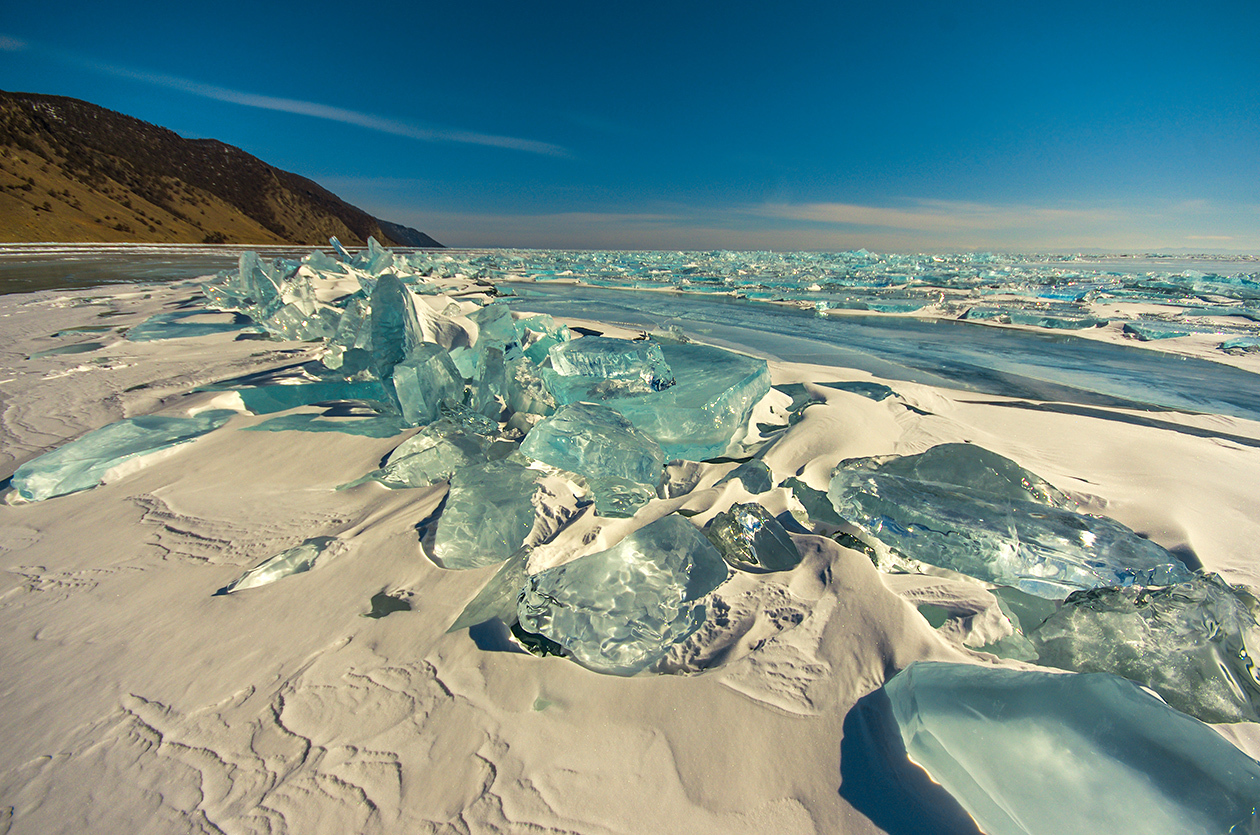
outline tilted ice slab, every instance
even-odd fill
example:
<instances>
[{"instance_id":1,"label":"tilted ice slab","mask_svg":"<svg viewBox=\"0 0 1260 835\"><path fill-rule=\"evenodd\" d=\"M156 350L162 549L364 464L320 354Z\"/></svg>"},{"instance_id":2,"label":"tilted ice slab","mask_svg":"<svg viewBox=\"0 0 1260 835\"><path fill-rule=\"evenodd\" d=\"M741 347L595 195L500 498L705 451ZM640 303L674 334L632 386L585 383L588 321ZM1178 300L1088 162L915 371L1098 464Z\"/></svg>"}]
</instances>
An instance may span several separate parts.
<instances>
[{"instance_id":1,"label":"tilted ice slab","mask_svg":"<svg viewBox=\"0 0 1260 835\"><path fill-rule=\"evenodd\" d=\"M1075 593L1043 623L1026 633L1038 655L1036 663L1081 672L1109 672L1150 687L1172 706L1205 722L1260 721L1260 675L1254 654L1260 650L1260 627L1256 619L1260 606L1251 594L1212 575L1197 575L1188 582L1162 588L1109 588Z\"/></svg>"},{"instance_id":2,"label":"tilted ice slab","mask_svg":"<svg viewBox=\"0 0 1260 835\"><path fill-rule=\"evenodd\" d=\"M687 519L671 514L632 533L614 547L532 575L517 608L520 625L529 632L541 634L561 645L577 662L599 673L630 676L658 662L673 644L686 638L704 622L705 609L696 602L727 579L728 569L713 545Z\"/></svg>"},{"instance_id":3,"label":"tilted ice slab","mask_svg":"<svg viewBox=\"0 0 1260 835\"><path fill-rule=\"evenodd\" d=\"M434 548L437 562L447 569L469 569L487 566L506 560L522 546L533 526L535 512L533 500L537 479L543 474L514 461L502 460L462 469L455 474L437 530Z\"/></svg>"},{"instance_id":4,"label":"tilted ice slab","mask_svg":"<svg viewBox=\"0 0 1260 835\"><path fill-rule=\"evenodd\" d=\"M834 470L828 497L837 513L907 557L1051 599L1063 599L1073 591L1101 586L1162 585L1190 580L1191 574L1175 556L1112 519L1073 512L1064 496L1036 475L999 455L970 444L944 444L915 456L892 456L845 460Z\"/></svg>"},{"instance_id":5,"label":"tilted ice slab","mask_svg":"<svg viewBox=\"0 0 1260 835\"><path fill-rule=\"evenodd\" d=\"M122 420L89 432L81 437L24 464L14 472L11 483L20 501L34 502L91 488L99 484L109 470L133 458L184 443L224 425L236 413L229 410L210 410L189 418L157 416L144 416Z\"/></svg>"},{"instance_id":6,"label":"tilted ice slab","mask_svg":"<svg viewBox=\"0 0 1260 835\"><path fill-rule=\"evenodd\" d=\"M910 759L943 786L989 835L1056 835L1108 833L1164 834L1254 832L1260 825L1260 766L1204 724L1174 710L1127 680L1104 674L1065 674L918 661L893 677L884 687Z\"/></svg>"},{"instance_id":7,"label":"tilted ice slab","mask_svg":"<svg viewBox=\"0 0 1260 835\"><path fill-rule=\"evenodd\" d=\"M677 459L700 460L721 454L746 423L753 407L769 390L770 380L765 361L713 347L691 343L661 343L661 350L677 382L663 391L648 391L622 395L615 392L590 397L617 411L660 444L667 460Z\"/></svg>"},{"instance_id":8,"label":"tilted ice slab","mask_svg":"<svg viewBox=\"0 0 1260 835\"><path fill-rule=\"evenodd\" d=\"M451 419L445 417L426 426L391 452L382 468L348 486L372 479L392 488L423 487L451 478L458 470L486 463L492 442L489 438L468 430Z\"/></svg>"},{"instance_id":9,"label":"tilted ice slab","mask_svg":"<svg viewBox=\"0 0 1260 835\"><path fill-rule=\"evenodd\" d=\"M267 585L289 576L312 570L327 552L331 558L336 552L328 552L328 547L337 541L335 537L322 536L308 539L298 545L272 557L242 575L238 579L218 590L215 594L222 595Z\"/></svg>"},{"instance_id":10,"label":"tilted ice slab","mask_svg":"<svg viewBox=\"0 0 1260 835\"><path fill-rule=\"evenodd\" d=\"M579 403L565 406L533 427L521 445L521 452L528 457L585 477L594 495L597 510L601 515L628 516L655 497L664 462L664 455L659 445L613 409L597 404Z\"/></svg>"}]
</instances>

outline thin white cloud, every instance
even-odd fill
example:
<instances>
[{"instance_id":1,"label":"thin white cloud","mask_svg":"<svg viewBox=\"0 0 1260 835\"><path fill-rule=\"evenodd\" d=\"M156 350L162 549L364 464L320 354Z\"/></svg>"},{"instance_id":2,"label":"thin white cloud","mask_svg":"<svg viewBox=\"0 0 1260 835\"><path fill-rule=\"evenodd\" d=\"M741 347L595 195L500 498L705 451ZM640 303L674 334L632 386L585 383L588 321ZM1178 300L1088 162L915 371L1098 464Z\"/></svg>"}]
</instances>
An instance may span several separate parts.
<instances>
[{"instance_id":1,"label":"thin white cloud","mask_svg":"<svg viewBox=\"0 0 1260 835\"><path fill-rule=\"evenodd\" d=\"M1083 224L1113 222L1119 218L1115 212L1096 209L1067 209L1021 206L1002 206L953 201L919 200L912 209L892 208L841 203L769 204L748 210L763 217L854 227L867 227L925 233L996 231L1045 227L1061 227L1066 224Z\"/></svg>"},{"instance_id":2,"label":"thin white cloud","mask_svg":"<svg viewBox=\"0 0 1260 835\"><path fill-rule=\"evenodd\" d=\"M569 157L569 152L559 145L533 140L450 128L421 126L411 123L315 102L265 95L232 89L167 74L146 72L90 60L58 50L40 50L58 59L100 73L128 79L209 99L260 109L294 114L352 125L379 132L427 142L468 144L501 148L548 156ZM28 44L0 35L0 48L25 49Z\"/></svg>"},{"instance_id":3,"label":"thin white cloud","mask_svg":"<svg viewBox=\"0 0 1260 835\"><path fill-rule=\"evenodd\" d=\"M0 34L0 51L20 51L27 48L26 42L20 40L6 35Z\"/></svg>"}]
</instances>

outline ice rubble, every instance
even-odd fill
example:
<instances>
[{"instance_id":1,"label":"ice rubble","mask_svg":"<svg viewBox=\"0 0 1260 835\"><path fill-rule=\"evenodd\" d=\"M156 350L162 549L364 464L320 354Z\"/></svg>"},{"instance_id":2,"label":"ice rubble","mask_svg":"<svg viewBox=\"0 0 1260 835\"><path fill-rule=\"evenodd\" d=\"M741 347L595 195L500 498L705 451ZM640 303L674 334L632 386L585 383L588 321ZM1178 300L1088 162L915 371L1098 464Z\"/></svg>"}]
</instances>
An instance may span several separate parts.
<instances>
[{"instance_id":1,"label":"ice rubble","mask_svg":"<svg viewBox=\"0 0 1260 835\"><path fill-rule=\"evenodd\" d=\"M227 410L211 410L188 418L157 416L144 416L122 420L92 431L20 466L13 474L11 484L19 501L34 502L91 488L99 484L109 470L131 459L181 444L223 426L235 413Z\"/></svg>"},{"instance_id":2,"label":"ice rubble","mask_svg":"<svg viewBox=\"0 0 1260 835\"><path fill-rule=\"evenodd\" d=\"M950 792L987 834L1020 835L1114 832L1180 835L1187 833L1255 832L1260 825L1260 766L1206 725L1174 710L1125 679L1105 674L1067 674L920 661L899 672L884 687L909 757Z\"/></svg>"},{"instance_id":3,"label":"ice rubble","mask_svg":"<svg viewBox=\"0 0 1260 835\"><path fill-rule=\"evenodd\" d=\"M660 660L671 646L696 630L704 620L704 607L696 602L727 579L728 568L711 543L687 520L673 513L634 532L612 548L529 576L517 610L522 629L545 636L556 642L579 663L598 672L627 676L641 671Z\"/></svg>"},{"instance_id":4,"label":"ice rubble","mask_svg":"<svg viewBox=\"0 0 1260 835\"><path fill-rule=\"evenodd\" d=\"M917 455L843 460L833 473L827 496L839 516L857 525L905 557L1048 598L1062 599L1075 590L1101 586L1160 585L1188 581L1192 575L1175 556L1112 519L1075 512L1070 501L1046 482L1009 460L971 444L942 444Z\"/></svg>"}]
</instances>

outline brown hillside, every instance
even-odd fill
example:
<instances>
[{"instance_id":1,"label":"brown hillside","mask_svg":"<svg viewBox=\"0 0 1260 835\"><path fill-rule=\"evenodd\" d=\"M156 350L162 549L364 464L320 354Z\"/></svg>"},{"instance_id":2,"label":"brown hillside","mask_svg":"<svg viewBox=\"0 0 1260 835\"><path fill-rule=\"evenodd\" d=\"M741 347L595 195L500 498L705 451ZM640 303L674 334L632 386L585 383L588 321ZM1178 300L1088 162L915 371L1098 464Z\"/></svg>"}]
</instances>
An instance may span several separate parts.
<instances>
[{"instance_id":1,"label":"brown hillside","mask_svg":"<svg viewBox=\"0 0 1260 835\"><path fill-rule=\"evenodd\" d=\"M39 241L109 241L323 245L334 235L347 244L364 244L370 235L388 246L441 246L415 229L378 220L306 178L276 168L239 149L214 140L187 140L168 130L73 98L0 92L0 242Z\"/></svg>"}]
</instances>

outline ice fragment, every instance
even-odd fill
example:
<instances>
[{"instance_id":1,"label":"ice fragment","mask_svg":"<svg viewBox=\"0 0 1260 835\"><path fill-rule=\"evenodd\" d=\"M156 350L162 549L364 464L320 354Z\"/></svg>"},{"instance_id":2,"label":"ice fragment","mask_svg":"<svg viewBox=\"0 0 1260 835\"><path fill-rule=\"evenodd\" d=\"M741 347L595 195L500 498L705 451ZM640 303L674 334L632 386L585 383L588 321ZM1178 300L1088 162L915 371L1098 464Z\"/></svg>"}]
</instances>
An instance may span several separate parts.
<instances>
[{"instance_id":1,"label":"ice fragment","mask_svg":"<svg viewBox=\"0 0 1260 835\"><path fill-rule=\"evenodd\" d=\"M579 663L597 672L627 676L640 672L661 659L673 644L686 638L702 624L706 611L697 601L724 581L729 571L716 550L693 525L675 513L635 531L612 548L530 576L517 610L522 629L544 635L559 644Z\"/></svg>"},{"instance_id":2,"label":"ice fragment","mask_svg":"<svg viewBox=\"0 0 1260 835\"><path fill-rule=\"evenodd\" d=\"M436 561L447 569L467 569L487 566L507 559L521 547L533 526L535 512L533 502L537 478L542 474L508 459L459 470L451 481L450 491L437 530L434 549Z\"/></svg>"},{"instance_id":3,"label":"ice fragment","mask_svg":"<svg viewBox=\"0 0 1260 835\"><path fill-rule=\"evenodd\" d=\"M272 557L245 573L236 580L217 591L215 595L224 595L269 584L285 577L311 570L325 553L331 544L337 541L335 537L322 536L308 539L298 545Z\"/></svg>"},{"instance_id":4,"label":"ice fragment","mask_svg":"<svg viewBox=\"0 0 1260 835\"><path fill-rule=\"evenodd\" d=\"M755 503L735 504L727 511L716 513L705 533L729 564L739 569L756 572L790 570L800 563L801 556L794 542L776 518L760 505Z\"/></svg>"}]
</instances>

